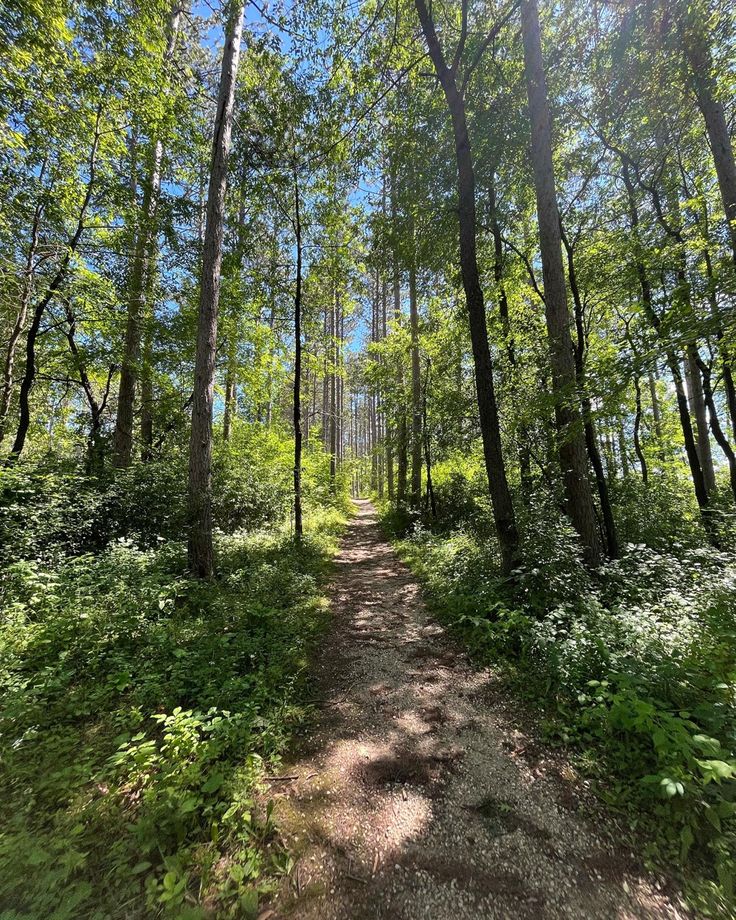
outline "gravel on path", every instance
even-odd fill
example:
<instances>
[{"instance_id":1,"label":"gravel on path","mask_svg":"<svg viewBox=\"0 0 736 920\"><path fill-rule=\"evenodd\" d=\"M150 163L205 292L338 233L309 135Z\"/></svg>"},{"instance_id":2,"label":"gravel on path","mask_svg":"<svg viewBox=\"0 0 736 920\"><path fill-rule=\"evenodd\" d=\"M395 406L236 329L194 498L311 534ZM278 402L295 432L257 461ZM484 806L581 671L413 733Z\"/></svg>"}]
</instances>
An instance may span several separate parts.
<instances>
[{"instance_id":1,"label":"gravel on path","mask_svg":"<svg viewBox=\"0 0 736 920\"><path fill-rule=\"evenodd\" d=\"M616 841L616 824L601 815L593 827L582 781L566 761L547 749L527 726L523 732L515 722L514 704L501 690L492 670L477 671L428 613L415 580L383 536L370 502L360 501L339 553L330 594L333 619L330 635L314 666L322 707L313 731L281 771L291 779L275 784L275 816L284 844L294 856L294 868L262 917L307 920L467 920L485 918L592 920L599 918L688 918L675 890L646 874L634 856Z\"/></svg>"}]
</instances>

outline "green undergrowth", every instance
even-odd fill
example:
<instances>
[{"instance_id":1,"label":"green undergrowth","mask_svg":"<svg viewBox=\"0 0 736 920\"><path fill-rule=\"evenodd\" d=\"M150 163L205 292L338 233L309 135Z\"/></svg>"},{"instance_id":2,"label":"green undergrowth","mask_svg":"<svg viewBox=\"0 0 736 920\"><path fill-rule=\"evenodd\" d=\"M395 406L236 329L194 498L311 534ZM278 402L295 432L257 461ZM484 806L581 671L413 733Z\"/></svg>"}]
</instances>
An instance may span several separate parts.
<instances>
[{"instance_id":1,"label":"green undergrowth","mask_svg":"<svg viewBox=\"0 0 736 920\"><path fill-rule=\"evenodd\" d=\"M685 880L689 898L701 916L736 917L733 891L736 795L736 556L707 549L673 546L669 553L629 544L622 558L591 576L563 532L527 537L528 563L516 572L513 584L501 579L489 543L462 529L436 535L418 525L407 534L397 533L397 520L388 513L382 518L400 553L418 577L436 614L470 649L477 662L500 668L516 692L543 709L543 724L548 741L565 745L607 804L628 817L649 863L674 865Z\"/></svg>"},{"instance_id":2,"label":"green undergrowth","mask_svg":"<svg viewBox=\"0 0 736 920\"><path fill-rule=\"evenodd\" d=\"M0 918L50 918L248 917L257 915L259 901L288 867L288 858L274 842L271 814L259 793L265 771L278 769L279 755L307 714L305 681L309 649L326 622L326 604L320 587L345 519L341 512L330 510L309 514L305 539L299 548L287 530L272 526L269 532L218 537L218 577L207 583L184 577L184 546L172 541L147 550L120 539L98 553L69 556L52 564L30 558L7 566L2 579L3 630L0 634L0 781L3 791L0 815Z\"/></svg>"}]
</instances>

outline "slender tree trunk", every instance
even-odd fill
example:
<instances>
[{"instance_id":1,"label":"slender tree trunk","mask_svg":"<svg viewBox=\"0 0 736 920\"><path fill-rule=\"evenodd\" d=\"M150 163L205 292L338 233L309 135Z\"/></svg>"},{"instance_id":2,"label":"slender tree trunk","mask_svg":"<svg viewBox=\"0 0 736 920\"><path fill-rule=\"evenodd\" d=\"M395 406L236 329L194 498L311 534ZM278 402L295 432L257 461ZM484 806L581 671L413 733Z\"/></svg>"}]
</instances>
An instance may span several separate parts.
<instances>
[{"instance_id":1,"label":"slender tree trunk","mask_svg":"<svg viewBox=\"0 0 736 920\"><path fill-rule=\"evenodd\" d=\"M414 228L412 219L411 238L412 252L409 270L409 286L411 353L412 403L411 454L411 478L410 505L414 510L418 509L421 500L422 432L421 377L419 347L419 324L417 294L416 259L414 245Z\"/></svg>"},{"instance_id":2,"label":"slender tree trunk","mask_svg":"<svg viewBox=\"0 0 736 920\"><path fill-rule=\"evenodd\" d=\"M94 475L100 473L104 464L103 443L101 438L102 420L108 400L111 380L114 369L114 365L110 368L104 393L102 399L98 400L81 354L76 343L76 318L69 304L65 302L65 313L68 325L66 332L66 336L73 359L76 366L78 376L90 411L91 423L88 438L86 462L85 467L88 475Z\"/></svg>"},{"instance_id":3,"label":"slender tree trunk","mask_svg":"<svg viewBox=\"0 0 736 920\"><path fill-rule=\"evenodd\" d=\"M682 429L686 455L690 469L697 502L704 515L704 521L709 520L709 499L704 477L697 449L682 372L678 358L674 353L669 352L667 356L670 369L675 387L678 410Z\"/></svg>"},{"instance_id":4,"label":"slender tree trunk","mask_svg":"<svg viewBox=\"0 0 736 920\"><path fill-rule=\"evenodd\" d=\"M721 427L715 404L712 383L712 372L710 367L697 355L696 359L698 368L702 375L703 390L705 403L708 409L711 429L717 442L727 459L729 467L730 485L736 501L736 455L733 448Z\"/></svg>"},{"instance_id":5,"label":"slender tree trunk","mask_svg":"<svg viewBox=\"0 0 736 920\"><path fill-rule=\"evenodd\" d=\"M306 372L303 376L302 391L300 394L301 402L303 408L302 417L302 425L303 445L308 447L310 434L310 406L311 384L311 375L309 365L309 344L308 327L303 330L302 340L302 361L306 358L307 362Z\"/></svg>"},{"instance_id":6,"label":"slender tree trunk","mask_svg":"<svg viewBox=\"0 0 736 920\"><path fill-rule=\"evenodd\" d=\"M14 369L16 350L25 326L29 307L33 292L34 263L38 245L40 226L44 203L43 191L41 192L35 208L32 221L31 234L24 272L20 303L7 346L3 370L2 388L0 392L0 443L5 438L7 418L14 384ZM42 186L47 162L43 162L39 178L39 186Z\"/></svg>"},{"instance_id":7,"label":"slender tree trunk","mask_svg":"<svg viewBox=\"0 0 736 920\"><path fill-rule=\"evenodd\" d=\"M135 401L141 360L142 329L148 289L147 276L153 269L151 264L155 254L155 221L160 195L162 162L164 149L162 140L158 137L152 144L148 167L148 177L145 184L140 223L136 237L130 281L130 298L128 307L123 357L121 365L115 428L113 443L113 461L115 466L121 468L129 466L133 456L134 422ZM164 55L164 66L168 65L173 58L183 6L176 0L169 18L167 46Z\"/></svg>"},{"instance_id":8,"label":"slender tree trunk","mask_svg":"<svg viewBox=\"0 0 736 920\"><path fill-rule=\"evenodd\" d=\"M295 363L294 370L293 407L294 441L294 509L295 531L297 540L301 540L303 534L301 478L302 474L302 445L301 400L302 346L301 317L302 277L302 235L300 197L297 169L295 165L293 173L294 191L294 210L295 216L294 225L296 240L296 279L294 303Z\"/></svg>"},{"instance_id":9,"label":"slender tree trunk","mask_svg":"<svg viewBox=\"0 0 736 920\"><path fill-rule=\"evenodd\" d=\"M704 120L711 149L728 228L734 264L736 264L736 163L729 133L723 104L717 97L711 54L703 36L696 33L695 29L687 23L683 23L685 31L684 38L685 52L690 70L691 82Z\"/></svg>"},{"instance_id":10,"label":"slender tree trunk","mask_svg":"<svg viewBox=\"0 0 736 920\"><path fill-rule=\"evenodd\" d=\"M590 462L594 472L601 508L608 555L615 560L620 554L617 534L607 481L597 442L591 400L586 391L585 366L587 351L584 323L584 307L578 284L574 256L574 248L561 228L561 235L568 261L568 277L573 298L575 324L577 337L574 357L577 385L582 395L581 402L586 448Z\"/></svg>"},{"instance_id":11,"label":"slender tree trunk","mask_svg":"<svg viewBox=\"0 0 736 920\"><path fill-rule=\"evenodd\" d=\"M329 390L329 363L331 351L330 338L330 331L327 306L323 312L323 367L322 390L322 403L321 407L322 429L321 433L323 449L327 452L329 451L329 421L328 412Z\"/></svg>"},{"instance_id":12,"label":"slender tree trunk","mask_svg":"<svg viewBox=\"0 0 736 920\"><path fill-rule=\"evenodd\" d=\"M639 377L635 375L634 380L636 407L633 436L635 451L640 464L642 479L646 486L648 483L648 469L641 443L640 434L642 414L642 410L641 389Z\"/></svg>"},{"instance_id":13,"label":"slender tree trunk","mask_svg":"<svg viewBox=\"0 0 736 920\"><path fill-rule=\"evenodd\" d=\"M372 446L371 461L371 486L374 491L379 489L379 452L378 447L379 437L378 404L376 386L373 384L369 398L370 426ZM379 274L377 268L374 275L373 295L371 299L371 340L374 344L378 342L379 336L380 283Z\"/></svg>"},{"instance_id":14,"label":"slender tree trunk","mask_svg":"<svg viewBox=\"0 0 736 920\"><path fill-rule=\"evenodd\" d=\"M678 413L695 494L707 532L713 539L713 531L710 521L708 507L709 503L702 470L696 448L687 399L685 394L679 360L669 345L665 344L665 355L675 388ZM627 192L631 229L634 240L636 267L641 289L644 311L657 335L663 339L661 320L654 307L651 288L641 254L641 243L639 237L639 216L628 161L622 156L622 176ZM653 407L656 402L656 390L653 401Z\"/></svg>"},{"instance_id":15,"label":"slender tree trunk","mask_svg":"<svg viewBox=\"0 0 736 920\"><path fill-rule=\"evenodd\" d=\"M719 306L717 298L717 286L711 256L707 244L703 250L706 272L711 319L713 323L721 361L721 373L725 394L726 408L734 437L736 437L736 390L732 370L733 357L732 350L728 345L719 313ZM709 237L709 226L707 202L703 198L703 233L706 241Z\"/></svg>"},{"instance_id":16,"label":"slender tree trunk","mask_svg":"<svg viewBox=\"0 0 736 920\"><path fill-rule=\"evenodd\" d=\"M713 462L701 375L698 363L699 356L697 346L693 343L689 343L686 349L685 375L687 384L689 402L692 414L695 420L696 442L696 449L702 470L705 487L709 495L713 493L716 487L714 466Z\"/></svg>"},{"instance_id":17,"label":"slender tree trunk","mask_svg":"<svg viewBox=\"0 0 736 920\"><path fill-rule=\"evenodd\" d=\"M407 454L408 446L406 412L403 403L404 375L403 361L399 357L397 371L399 389L402 394L397 413L396 433L397 471L396 502L398 506L404 505L406 499L408 480L408 458ZM397 178L395 168L392 168L390 197L392 232L394 236L392 258L392 273L394 309L394 319L398 327L401 321L401 299L400 268L397 242L395 238L397 231Z\"/></svg>"},{"instance_id":18,"label":"slender tree trunk","mask_svg":"<svg viewBox=\"0 0 736 920\"><path fill-rule=\"evenodd\" d=\"M422 423L423 435L424 455L426 466L426 494L433 520L437 518L437 511L432 476L431 449L431 442L428 424L428 396L430 380L431 364L427 359L427 369L423 388L422 411Z\"/></svg>"},{"instance_id":19,"label":"slender tree trunk","mask_svg":"<svg viewBox=\"0 0 736 920\"><path fill-rule=\"evenodd\" d=\"M394 471L394 454L393 421L390 415L386 414L386 408L384 403L384 442L386 481L389 502L395 499ZM382 314L382 339L387 336L387 307L388 295L387 284L384 279L382 286L381 306Z\"/></svg>"},{"instance_id":20,"label":"slender tree trunk","mask_svg":"<svg viewBox=\"0 0 736 920\"><path fill-rule=\"evenodd\" d=\"M82 237L96 176L97 157L100 137L101 107L97 111L92 146L88 166L88 179L75 230L67 245L66 250L44 295L35 306L26 340L26 359L24 373L19 392L19 421L15 438L8 461L12 463L19 457L23 450L30 425L30 394L35 380L36 370L35 364L36 358L35 348L41 324L47 308L66 279L71 260L77 249Z\"/></svg>"},{"instance_id":21,"label":"slender tree trunk","mask_svg":"<svg viewBox=\"0 0 736 920\"><path fill-rule=\"evenodd\" d=\"M620 421L617 427L617 437L619 457L621 461L622 475L624 479L628 477L629 473L629 458L623 421Z\"/></svg>"},{"instance_id":22,"label":"slender tree trunk","mask_svg":"<svg viewBox=\"0 0 736 920\"><path fill-rule=\"evenodd\" d=\"M228 350L225 385L223 423L223 439L226 443L231 439L232 421L235 409L236 383L236 359L235 340L234 335L231 335L228 345Z\"/></svg>"},{"instance_id":23,"label":"slender tree trunk","mask_svg":"<svg viewBox=\"0 0 736 920\"><path fill-rule=\"evenodd\" d=\"M330 361L329 398L329 441L330 463L330 481L332 493L336 493L337 457L337 424L336 413L337 391L336 379L337 357L337 336L338 294L336 290L331 306L330 329Z\"/></svg>"},{"instance_id":24,"label":"slender tree trunk","mask_svg":"<svg viewBox=\"0 0 736 920\"><path fill-rule=\"evenodd\" d=\"M339 304L338 331L339 329L338 346L338 367L337 390L337 465L340 469L344 459L343 442L344 387L344 330L345 314L342 299Z\"/></svg>"},{"instance_id":25,"label":"slender tree trunk","mask_svg":"<svg viewBox=\"0 0 736 920\"><path fill-rule=\"evenodd\" d=\"M116 467L123 468L129 466L132 460L133 448L135 398L140 362L141 338L141 327L145 296L149 236L153 231L152 226L155 207L154 202L155 196L154 187L160 177L160 157L161 143L156 141L148 178L145 187L142 209L142 217L135 244L132 269L129 283L130 289L122 365L121 366L113 447L113 462Z\"/></svg>"},{"instance_id":26,"label":"slender tree trunk","mask_svg":"<svg viewBox=\"0 0 736 920\"><path fill-rule=\"evenodd\" d=\"M152 238L148 264L146 291L146 303L149 308L146 315L143 336L143 349L141 375L141 407L140 420L141 458L144 462L151 459L153 448L153 420L154 394L153 387L154 353L155 298L156 274L155 270L156 256L156 239Z\"/></svg>"},{"instance_id":27,"label":"slender tree trunk","mask_svg":"<svg viewBox=\"0 0 736 920\"><path fill-rule=\"evenodd\" d=\"M508 300L503 278L503 241L496 200L495 176L492 176L489 186L489 200L491 227L494 243L494 274L499 300L499 315L501 319L508 362L513 376L517 365L516 352L510 325ZM528 505L531 499L532 491L530 457L528 449L529 434L525 424L519 426L517 442L517 451L520 473L522 500Z\"/></svg>"},{"instance_id":28,"label":"slender tree trunk","mask_svg":"<svg viewBox=\"0 0 736 920\"><path fill-rule=\"evenodd\" d=\"M476 390L485 464L495 523L501 553L502 569L507 575L516 567L519 557L519 538L502 451L499 417L494 390L493 371L487 329L484 299L477 260L475 178L464 101L456 82L455 71L446 64L433 21L424 0L415 0L422 28L438 79L442 86L453 125L457 169L460 263L467 308L475 370Z\"/></svg>"},{"instance_id":29,"label":"slender tree trunk","mask_svg":"<svg viewBox=\"0 0 736 920\"><path fill-rule=\"evenodd\" d=\"M536 190L540 245L544 280L545 310L549 340L555 410L559 442L559 456L567 502L567 512L582 541L587 561L594 566L600 562L601 551L595 512L587 470L585 438L578 405L574 356L570 331L570 319L561 250L561 236L552 157L551 122L543 64L537 0L521 0L521 13L526 82L531 126L531 148Z\"/></svg>"},{"instance_id":30,"label":"slender tree trunk","mask_svg":"<svg viewBox=\"0 0 736 920\"><path fill-rule=\"evenodd\" d=\"M715 490L715 479L701 379L697 363L697 344L691 341L685 349L685 377L691 414L695 421L695 441L694 445L706 494L710 495ZM695 319L695 314L692 306L691 287L687 270L687 264L684 248L685 241L681 232L678 199L671 189L667 188L667 205L672 218L668 222L664 215L658 188L655 184L649 190L653 200L658 221L667 234L678 245L674 257L677 276L677 282L673 295L678 313L683 314Z\"/></svg>"},{"instance_id":31,"label":"slender tree trunk","mask_svg":"<svg viewBox=\"0 0 736 920\"><path fill-rule=\"evenodd\" d=\"M661 424L661 414L656 384L656 373L648 372L648 382L652 412L654 430L658 443L661 444L662 435Z\"/></svg>"},{"instance_id":32,"label":"slender tree trunk","mask_svg":"<svg viewBox=\"0 0 736 920\"><path fill-rule=\"evenodd\" d=\"M267 348L269 353L268 358L267 385L267 401L265 417L265 423L267 428L271 428L273 413L273 355L272 351L273 333L275 322L275 295L272 290L268 324L271 335L268 342Z\"/></svg>"},{"instance_id":33,"label":"slender tree trunk","mask_svg":"<svg viewBox=\"0 0 736 920\"><path fill-rule=\"evenodd\" d=\"M232 129L236 83L244 12L244 0L238 0L229 10L214 130L204 241L195 371L189 468L189 518L190 526L188 546L189 568L198 577L210 577L213 572L211 469L213 407L218 317L227 178L227 169Z\"/></svg>"}]
</instances>

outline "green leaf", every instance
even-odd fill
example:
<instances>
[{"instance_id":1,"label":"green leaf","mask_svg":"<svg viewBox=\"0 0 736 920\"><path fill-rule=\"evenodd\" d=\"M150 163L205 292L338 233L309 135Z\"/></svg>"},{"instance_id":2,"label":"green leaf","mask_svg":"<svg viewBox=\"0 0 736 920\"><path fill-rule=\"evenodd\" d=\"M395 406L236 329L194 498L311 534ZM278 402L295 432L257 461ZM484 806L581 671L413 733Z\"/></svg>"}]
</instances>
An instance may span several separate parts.
<instances>
[{"instance_id":1,"label":"green leaf","mask_svg":"<svg viewBox=\"0 0 736 920\"><path fill-rule=\"evenodd\" d=\"M219 773L214 773L209 778L201 787L203 792L208 793L212 793L217 791L221 787L224 782L224 777Z\"/></svg>"}]
</instances>

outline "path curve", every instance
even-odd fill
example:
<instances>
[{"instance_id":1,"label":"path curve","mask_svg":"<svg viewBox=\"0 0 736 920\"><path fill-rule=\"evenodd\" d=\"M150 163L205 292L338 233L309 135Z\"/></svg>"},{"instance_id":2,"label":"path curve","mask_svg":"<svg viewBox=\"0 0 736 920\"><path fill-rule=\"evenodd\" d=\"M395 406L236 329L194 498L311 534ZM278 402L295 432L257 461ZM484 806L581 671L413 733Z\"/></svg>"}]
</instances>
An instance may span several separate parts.
<instances>
[{"instance_id":1,"label":"path curve","mask_svg":"<svg viewBox=\"0 0 736 920\"><path fill-rule=\"evenodd\" d=\"M304 920L477 920L481 918L580 918L681 918L687 916L676 898L643 874L631 854L614 845L615 827L591 826L577 797L582 784L569 766L515 726L512 702L501 693L492 672L472 670L463 654L426 611L416 582L382 535L371 504L360 500L339 554L331 591L333 628L315 666L323 710L307 742L284 767L285 780L275 783L277 824L296 865L264 917Z\"/></svg>"}]
</instances>

